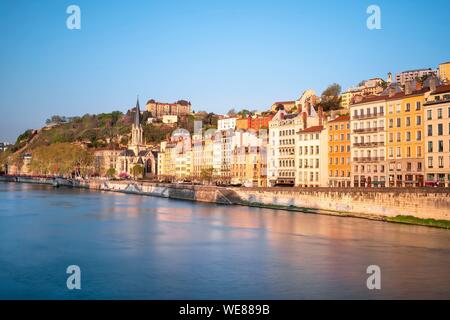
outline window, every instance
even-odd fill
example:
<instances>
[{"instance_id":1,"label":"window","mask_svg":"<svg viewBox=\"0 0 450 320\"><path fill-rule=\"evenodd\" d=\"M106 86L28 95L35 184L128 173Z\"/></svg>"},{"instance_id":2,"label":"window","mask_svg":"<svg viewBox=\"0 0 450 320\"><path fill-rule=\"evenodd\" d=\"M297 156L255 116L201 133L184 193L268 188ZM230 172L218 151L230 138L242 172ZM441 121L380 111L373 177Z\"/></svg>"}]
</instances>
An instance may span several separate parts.
<instances>
[{"instance_id":1,"label":"window","mask_svg":"<svg viewBox=\"0 0 450 320\"><path fill-rule=\"evenodd\" d=\"M428 157L428 168L433 168L433 157Z\"/></svg>"},{"instance_id":2,"label":"window","mask_svg":"<svg viewBox=\"0 0 450 320\"><path fill-rule=\"evenodd\" d=\"M438 159L438 164L439 168L443 168L444 166L443 156L439 156Z\"/></svg>"},{"instance_id":3,"label":"window","mask_svg":"<svg viewBox=\"0 0 450 320\"><path fill-rule=\"evenodd\" d=\"M406 126L410 126L411 125L411 121L410 117L406 117Z\"/></svg>"},{"instance_id":4,"label":"window","mask_svg":"<svg viewBox=\"0 0 450 320\"><path fill-rule=\"evenodd\" d=\"M443 152L444 147L443 146L443 142L444 141L440 140L438 142L438 152L441 152L439 153Z\"/></svg>"},{"instance_id":5,"label":"window","mask_svg":"<svg viewBox=\"0 0 450 320\"><path fill-rule=\"evenodd\" d=\"M389 119L389 128L393 128L393 119Z\"/></svg>"},{"instance_id":6,"label":"window","mask_svg":"<svg viewBox=\"0 0 450 320\"><path fill-rule=\"evenodd\" d=\"M406 106L405 111L408 112L410 111L410 103L406 103Z\"/></svg>"},{"instance_id":7,"label":"window","mask_svg":"<svg viewBox=\"0 0 450 320\"><path fill-rule=\"evenodd\" d=\"M422 135L421 136L421 132L419 129L416 133L416 139L417 141L421 141Z\"/></svg>"},{"instance_id":8,"label":"window","mask_svg":"<svg viewBox=\"0 0 450 320\"><path fill-rule=\"evenodd\" d=\"M442 108L439 108L437 111L437 117L438 119L442 119Z\"/></svg>"},{"instance_id":9,"label":"window","mask_svg":"<svg viewBox=\"0 0 450 320\"><path fill-rule=\"evenodd\" d=\"M397 118L396 121L397 119L396 123L398 129L399 128L401 127L401 118Z\"/></svg>"},{"instance_id":10,"label":"window","mask_svg":"<svg viewBox=\"0 0 450 320\"><path fill-rule=\"evenodd\" d=\"M432 120L432 110L427 110L427 120Z\"/></svg>"},{"instance_id":11,"label":"window","mask_svg":"<svg viewBox=\"0 0 450 320\"><path fill-rule=\"evenodd\" d=\"M399 132L397 132L396 139L397 142L401 142L401 133Z\"/></svg>"},{"instance_id":12,"label":"window","mask_svg":"<svg viewBox=\"0 0 450 320\"><path fill-rule=\"evenodd\" d=\"M443 124L438 124L438 135L443 135Z\"/></svg>"},{"instance_id":13,"label":"window","mask_svg":"<svg viewBox=\"0 0 450 320\"><path fill-rule=\"evenodd\" d=\"M432 125L428 125L427 128L427 132L428 136L432 136L433 132L432 127Z\"/></svg>"},{"instance_id":14,"label":"window","mask_svg":"<svg viewBox=\"0 0 450 320\"><path fill-rule=\"evenodd\" d=\"M406 132L406 141L411 141L411 134L408 130L408 132Z\"/></svg>"},{"instance_id":15,"label":"window","mask_svg":"<svg viewBox=\"0 0 450 320\"><path fill-rule=\"evenodd\" d=\"M434 142L430 141L428 143L428 152L433 152L433 143Z\"/></svg>"},{"instance_id":16,"label":"window","mask_svg":"<svg viewBox=\"0 0 450 320\"><path fill-rule=\"evenodd\" d=\"M419 115L417 116L416 117L416 125L421 125L421 116Z\"/></svg>"},{"instance_id":17,"label":"window","mask_svg":"<svg viewBox=\"0 0 450 320\"><path fill-rule=\"evenodd\" d=\"M401 104L397 104L396 107L396 112L399 113L401 112Z\"/></svg>"},{"instance_id":18,"label":"window","mask_svg":"<svg viewBox=\"0 0 450 320\"><path fill-rule=\"evenodd\" d=\"M401 147L397 147L396 150L397 152L396 153L397 157L401 157Z\"/></svg>"},{"instance_id":19,"label":"window","mask_svg":"<svg viewBox=\"0 0 450 320\"><path fill-rule=\"evenodd\" d=\"M416 111L419 111L421 108L421 103L422 102L418 101L416 103Z\"/></svg>"}]
</instances>

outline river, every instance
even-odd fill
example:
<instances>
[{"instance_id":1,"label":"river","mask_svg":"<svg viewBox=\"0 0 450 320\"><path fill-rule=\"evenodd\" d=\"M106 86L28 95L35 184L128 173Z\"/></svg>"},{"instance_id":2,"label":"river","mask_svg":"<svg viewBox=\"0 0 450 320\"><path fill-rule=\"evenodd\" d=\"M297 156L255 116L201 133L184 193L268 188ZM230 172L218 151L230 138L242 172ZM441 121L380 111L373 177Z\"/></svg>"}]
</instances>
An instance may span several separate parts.
<instances>
[{"instance_id":1,"label":"river","mask_svg":"<svg viewBox=\"0 0 450 320\"><path fill-rule=\"evenodd\" d=\"M117 193L0 182L0 299L320 299L444 298L450 299L450 230L340 217L236 206L224 206ZM81 290L68 290L66 267L77 264L81 270ZM365 271L370 264L381 268L381 290L369 290L365 282L369 276Z\"/></svg>"}]
</instances>

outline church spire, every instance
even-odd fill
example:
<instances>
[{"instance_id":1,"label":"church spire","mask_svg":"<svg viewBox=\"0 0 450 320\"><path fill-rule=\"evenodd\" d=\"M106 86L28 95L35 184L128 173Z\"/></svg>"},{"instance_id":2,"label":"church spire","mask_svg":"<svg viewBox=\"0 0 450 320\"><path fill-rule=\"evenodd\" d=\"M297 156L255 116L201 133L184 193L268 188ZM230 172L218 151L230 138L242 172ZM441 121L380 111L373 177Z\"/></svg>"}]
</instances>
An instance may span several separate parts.
<instances>
[{"instance_id":1,"label":"church spire","mask_svg":"<svg viewBox=\"0 0 450 320\"><path fill-rule=\"evenodd\" d=\"M136 109L134 123L136 127L139 127L140 123L140 110L139 101L139 97L138 95L136 105Z\"/></svg>"}]
</instances>

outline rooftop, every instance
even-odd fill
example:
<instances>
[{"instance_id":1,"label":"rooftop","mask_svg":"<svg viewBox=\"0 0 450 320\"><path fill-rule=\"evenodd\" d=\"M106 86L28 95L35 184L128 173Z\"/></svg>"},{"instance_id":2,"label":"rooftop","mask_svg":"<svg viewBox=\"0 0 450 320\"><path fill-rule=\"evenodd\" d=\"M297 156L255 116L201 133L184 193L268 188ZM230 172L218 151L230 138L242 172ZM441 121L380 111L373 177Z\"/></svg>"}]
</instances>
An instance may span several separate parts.
<instances>
[{"instance_id":1,"label":"rooftop","mask_svg":"<svg viewBox=\"0 0 450 320\"><path fill-rule=\"evenodd\" d=\"M446 84L448 85L442 85L438 87L432 92L430 93L433 94L437 94L450 92L450 84Z\"/></svg>"},{"instance_id":2,"label":"rooftop","mask_svg":"<svg viewBox=\"0 0 450 320\"><path fill-rule=\"evenodd\" d=\"M321 125L318 126L313 126L300 131L300 133L319 132L323 130L323 126Z\"/></svg>"},{"instance_id":3,"label":"rooftop","mask_svg":"<svg viewBox=\"0 0 450 320\"><path fill-rule=\"evenodd\" d=\"M327 123L343 122L348 121L350 120L350 116L348 115L343 115L339 116L333 120L332 120Z\"/></svg>"}]
</instances>

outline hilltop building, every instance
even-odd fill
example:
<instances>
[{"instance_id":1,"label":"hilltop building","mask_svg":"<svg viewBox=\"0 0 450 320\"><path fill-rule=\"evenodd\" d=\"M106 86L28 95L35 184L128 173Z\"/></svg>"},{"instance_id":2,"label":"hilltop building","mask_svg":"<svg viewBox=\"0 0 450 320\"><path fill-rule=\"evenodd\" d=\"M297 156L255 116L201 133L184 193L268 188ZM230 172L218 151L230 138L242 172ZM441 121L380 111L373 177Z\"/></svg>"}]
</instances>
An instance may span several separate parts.
<instances>
[{"instance_id":1,"label":"hilltop building","mask_svg":"<svg viewBox=\"0 0 450 320\"><path fill-rule=\"evenodd\" d=\"M404 84L408 81L412 81L425 75L429 76L433 75L437 75L437 71L430 68L426 68L428 69L421 69L409 70L398 73L397 73L395 78L396 82L401 84L402 85L406 85Z\"/></svg>"},{"instance_id":2,"label":"hilltop building","mask_svg":"<svg viewBox=\"0 0 450 320\"><path fill-rule=\"evenodd\" d=\"M174 103L166 103L158 102L152 99L147 102L146 108L147 110L153 118L161 118L168 115L177 116L182 116L191 114L192 110L191 103L185 100L180 100Z\"/></svg>"},{"instance_id":3,"label":"hilltop building","mask_svg":"<svg viewBox=\"0 0 450 320\"><path fill-rule=\"evenodd\" d=\"M438 70L438 74L440 81L447 83L449 83L450 81L450 61L448 62L447 62L439 64Z\"/></svg>"}]
</instances>

